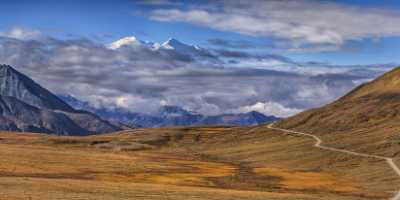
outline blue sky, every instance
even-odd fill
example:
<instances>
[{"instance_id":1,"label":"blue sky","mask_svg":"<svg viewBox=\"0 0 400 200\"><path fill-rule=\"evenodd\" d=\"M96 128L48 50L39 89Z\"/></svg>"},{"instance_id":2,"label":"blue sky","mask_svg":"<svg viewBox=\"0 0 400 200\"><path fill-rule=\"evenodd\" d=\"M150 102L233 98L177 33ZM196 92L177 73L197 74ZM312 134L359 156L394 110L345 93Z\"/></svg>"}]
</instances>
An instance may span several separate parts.
<instances>
[{"instance_id":1,"label":"blue sky","mask_svg":"<svg viewBox=\"0 0 400 200\"><path fill-rule=\"evenodd\" d=\"M265 114L286 117L306 109L321 106L336 99L365 81L369 81L398 65L400 61L400 1L351 0L329 1L300 0L274 1L254 0L250 1L228 0L213 1L133 0L98 1L70 0L59 1L1 0L0 5L0 62L13 66L56 94L71 95L98 107L122 108L137 112L150 113L163 105L176 105L189 110L205 114L237 113L255 110ZM181 42L161 44L170 38L175 38ZM151 45L142 41L157 42ZM133 39L127 36L135 36L137 40ZM190 45L199 45L200 49Z\"/></svg>"},{"instance_id":2,"label":"blue sky","mask_svg":"<svg viewBox=\"0 0 400 200\"><path fill-rule=\"evenodd\" d=\"M176 38L186 43L208 46L207 40L215 38L221 38L233 40L243 40L259 44L258 51L271 53L273 50L267 46L272 41L276 39L268 35L253 36L232 31L223 31L194 23L182 22L178 20L166 21L152 20L149 13L156 9L189 9L195 5L200 6L208 4L191 1L186 1L186 4L175 7L168 4L154 3L144 3L140 1L125 0L109 1L73 1L39 1L17 0L9 1L5 0L1 2L0 13L1 22L0 29L5 31L17 26L37 29L47 35L62 38L69 38L86 37L106 43L127 36L133 35L142 40L161 42L171 37ZM400 54L399 50L400 40L398 36L385 37L377 36L363 38L359 40L348 40L337 50L326 52L290 52L280 51L279 53L300 62L315 61L336 64L367 64L390 63L400 63ZM400 12L400 3L396 1L380 1L342 0L340 1L325 1L332 4L362 8L379 8L389 10L393 12ZM380 27L369 27L373 29ZM266 44L263 48L262 44Z\"/></svg>"}]
</instances>

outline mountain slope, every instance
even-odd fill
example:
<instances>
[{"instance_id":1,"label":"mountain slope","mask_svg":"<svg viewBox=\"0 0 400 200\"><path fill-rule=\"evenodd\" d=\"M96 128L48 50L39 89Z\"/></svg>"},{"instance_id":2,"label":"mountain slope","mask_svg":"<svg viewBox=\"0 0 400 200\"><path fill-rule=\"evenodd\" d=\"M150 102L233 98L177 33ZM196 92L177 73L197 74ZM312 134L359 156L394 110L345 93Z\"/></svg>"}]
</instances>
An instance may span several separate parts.
<instances>
[{"instance_id":1,"label":"mountain slope","mask_svg":"<svg viewBox=\"0 0 400 200\"><path fill-rule=\"evenodd\" d=\"M9 66L0 64L0 123L1 121L0 130L6 130L28 132L39 132L63 135L83 135L112 132L121 130L119 127L115 126L92 113L80 111L74 109L49 91L42 87L31 79Z\"/></svg>"},{"instance_id":2,"label":"mountain slope","mask_svg":"<svg viewBox=\"0 0 400 200\"><path fill-rule=\"evenodd\" d=\"M237 125L241 126L256 125L275 121L279 120L279 118L272 116L267 116L261 113L255 111L251 111L251 112L235 114L225 114L214 116L210 116L206 117L203 119L201 124L205 124L205 125L210 124L219 125L217 124L224 125Z\"/></svg>"},{"instance_id":3,"label":"mountain slope","mask_svg":"<svg viewBox=\"0 0 400 200\"><path fill-rule=\"evenodd\" d=\"M57 97L47 90L45 89L28 77L14 69L10 66L6 65L0 65L0 95L5 96L11 96L29 104L40 108L44 108L56 110L60 110L70 112L74 111L74 109Z\"/></svg>"},{"instance_id":4,"label":"mountain slope","mask_svg":"<svg viewBox=\"0 0 400 200\"><path fill-rule=\"evenodd\" d=\"M356 150L361 152L365 152L394 157L400 155L400 124L398 123L400 120L400 67L387 73L373 81L362 85L358 87L343 97L332 103L320 108L309 110L279 122L277 126L289 129L293 129L322 136L324 140L337 147Z\"/></svg>"},{"instance_id":5,"label":"mountain slope","mask_svg":"<svg viewBox=\"0 0 400 200\"><path fill-rule=\"evenodd\" d=\"M85 111L77 111L75 112L64 112L64 114L74 121L77 125L83 128L91 133L109 133L121 130L122 129L118 126L112 123L107 121L92 113Z\"/></svg>"},{"instance_id":6,"label":"mountain slope","mask_svg":"<svg viewBox=\"0 0 400 200\"><path fill-rule=\"evenodd\" d=\"M66 135L70 133L78 133L81 135L87 135L89 132L76 124L69 118L65 114L49 111L51 110L42 109L29 105L12 97L0 96L0 120L1 124L0 129L5 130L19 131L28 132L33 132L50 133L55 132L62 135Z\"/></svg>"},{"instance_id":7,"label":"mountain slope","mask_svg":"<svg viewBox=\"0 0 400 200\"><path fill-rule=\"evenodd\" d=\"M202 199L215 200L267 200L388 200L399 188L400 180L383 160L361 157L312 147L314 142L310 138L292 135L269 129L265 125L255 127L195 127L144 129L138 129L111 134L80 137L65 137L45 136L38 134L28 134L0 133L1 181L1 195L12 199L71 199L107 199L163 200L167 199L182 200L198 200Z\"/></svg>"}]
</instances>

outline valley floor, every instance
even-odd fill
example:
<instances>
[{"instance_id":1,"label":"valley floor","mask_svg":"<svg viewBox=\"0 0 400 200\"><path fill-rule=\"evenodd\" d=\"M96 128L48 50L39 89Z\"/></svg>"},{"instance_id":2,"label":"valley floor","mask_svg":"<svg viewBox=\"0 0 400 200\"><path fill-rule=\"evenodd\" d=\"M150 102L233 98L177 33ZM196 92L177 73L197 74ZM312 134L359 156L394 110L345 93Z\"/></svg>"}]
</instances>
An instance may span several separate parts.
<instances>
[{"instance_id":1,"label":"valley floor","mask_svg":"<svg viewBox=\"0 0 400 200\"><path fill-rule=\"evenodd\" d=\"M81 137L61 137L38 134L0 133L0 199L131 199L194 200L201 199L220 200L247 199L256 200L274 199L279 200L294 199L298 200L337 199L389 199L399 189L400 179L384 161L377 159L360 157L314 148L312 139L269 129L265 126L255 127L216 127L140 129L104 135Z\"/></svg>"}]
</instances>

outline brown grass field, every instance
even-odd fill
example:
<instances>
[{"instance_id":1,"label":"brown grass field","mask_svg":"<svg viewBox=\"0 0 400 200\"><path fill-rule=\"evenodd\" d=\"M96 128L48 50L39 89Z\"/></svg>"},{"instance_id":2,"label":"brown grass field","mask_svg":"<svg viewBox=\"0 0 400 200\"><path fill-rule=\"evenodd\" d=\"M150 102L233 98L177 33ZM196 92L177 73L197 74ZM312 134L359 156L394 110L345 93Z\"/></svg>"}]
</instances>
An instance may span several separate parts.
<instances>
[{"instance_id":1,"label":"brown grass field","mask_svg":"<svg viewBox=\"0 0 400 200\"><path fill-rule=\"evenodd\" d=\"M39 134L25 134L4 132L0 133L0 199L119 199L192 200L206 199L211 200L258 200L273 199L280 200L293 199L297 200L338 199L389 199L400 187L400 180L384 161L322 150L312 147L313 141L309 138L291 135L268 129L265 125L255 127L204 127L182 128L140 129L104 135L81 137L64 137Z\"/></svg>"}]
</instances>

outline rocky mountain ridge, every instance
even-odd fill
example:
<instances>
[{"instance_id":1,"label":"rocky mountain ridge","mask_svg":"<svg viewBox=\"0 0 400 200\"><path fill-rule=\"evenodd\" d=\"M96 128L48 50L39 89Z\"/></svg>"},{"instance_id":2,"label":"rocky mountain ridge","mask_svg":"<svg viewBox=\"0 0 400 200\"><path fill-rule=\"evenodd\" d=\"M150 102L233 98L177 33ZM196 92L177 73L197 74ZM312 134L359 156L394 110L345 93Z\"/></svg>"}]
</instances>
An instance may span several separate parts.
<instances>
[{"instance_id":1,"label":"rocky mountain ridge","mask_svg":"<svg viewBox=\"0 0 400 200\"><path fill-rule=\"evenodd\" d=\"M6 65L0 65L0 130L28 132L37 132L61 135L86 135L113 132L122 129L104 120L92 113L75 109L25 75L19 72L10 66Z\"/></svg>"}]
</instances>

